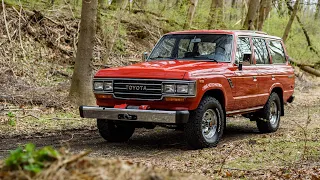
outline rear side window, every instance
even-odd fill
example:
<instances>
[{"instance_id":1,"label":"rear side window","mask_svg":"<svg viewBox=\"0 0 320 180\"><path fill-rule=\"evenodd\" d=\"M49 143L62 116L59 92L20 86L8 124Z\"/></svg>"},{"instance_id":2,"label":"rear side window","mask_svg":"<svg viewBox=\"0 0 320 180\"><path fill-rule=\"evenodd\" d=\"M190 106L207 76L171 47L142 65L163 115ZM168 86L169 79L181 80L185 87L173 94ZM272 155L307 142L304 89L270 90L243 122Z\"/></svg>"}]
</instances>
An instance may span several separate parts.
<instances>
[{"instance_id":1,"label":"rear side window","mask_svg":"<svg viewBox=\"0 0 320 180\"><path fill-rule=\"evenodd\" d=\"M268 52L266 45L266 43L264 39L258 38L253 38L254 51L255 53L256 64L270 64Z\"/></svg>"},{"instance_id":2,"label":"rear side window","mask_svg":"<svg viewBox=\"0 0 320 180\"><path fill-rule=\"evenodd\" d=\"M270 51L270 52L272 59L273 64L282 64L286 62L286 60L284 52L282 45L280 41L272 41L272 40L268 42L269 47Z\"/></svg>"}]
</instances>

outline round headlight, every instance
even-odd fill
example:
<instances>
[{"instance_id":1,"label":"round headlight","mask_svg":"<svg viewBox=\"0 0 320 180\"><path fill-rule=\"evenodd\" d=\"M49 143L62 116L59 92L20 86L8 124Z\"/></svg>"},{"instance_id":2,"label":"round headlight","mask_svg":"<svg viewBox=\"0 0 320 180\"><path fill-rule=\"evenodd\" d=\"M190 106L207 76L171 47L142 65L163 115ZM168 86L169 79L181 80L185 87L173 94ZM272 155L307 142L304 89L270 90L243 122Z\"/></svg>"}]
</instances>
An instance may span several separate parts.
<instances>
[{"instance_id":1,"label":"round headlight","mask_svg":"<svg viewBox=\"0 0 320 180\"><path fill-rule=\"evenodd\" d=\"M165 84L163 87L163 92L166 93L174 93L175 91L175 85L173 84Z\"/></svg>"},{"instance_id":2,"label":"round headlight","mask_svg":"<svg viewBox=\"0 0 320 180\"><path fill-rule=\"evenodd\" d=\"M178 84L177 87L177 93L186 94L188 94L189 90L189 85L187 84Z\"/></svg>"}]
</instances>

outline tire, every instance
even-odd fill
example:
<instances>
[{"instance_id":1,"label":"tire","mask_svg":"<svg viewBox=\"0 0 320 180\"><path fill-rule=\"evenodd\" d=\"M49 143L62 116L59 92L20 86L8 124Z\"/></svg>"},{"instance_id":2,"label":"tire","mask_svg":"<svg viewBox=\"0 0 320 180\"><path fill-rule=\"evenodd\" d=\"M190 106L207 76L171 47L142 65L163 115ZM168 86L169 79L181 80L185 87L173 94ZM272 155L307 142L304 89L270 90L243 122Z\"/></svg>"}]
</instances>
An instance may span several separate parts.
<instances>
[{"instance_id":1,"label":"tire","mask_svg":"<svg viewBox=\"0 0 320 180\"><path fill-rule=\"evenodd\" d=\"M131 126L127 123L122 123L116 124L114 121L110 120L101 119L97 119L97 125L99 132L101 136L102 137L109 142L127 142L134 132L135 128L134 126Z\"/></svg>"},{"instance_id":2,"label":"tire","mask_svg":"<svg viewBox=\"0 0 320 180\"><path fill-rule=\"evenodd\" d=\"M195 149L199 149L216 146L221 138L225 127L225 114L221 105L218 100L209 96L205 96L201 101L197 109L191 112L189 119L186 125L184 130L186 139L188 143L191 147ZM209 123L210 118L211 116L211 120Z\"/></svg>"},{"instance_id":3,"label":"tire","mask_svg":"<svg viewBox=\"0 0 320 180\"><path fill-rule=\"evenodd\" d=\"M281 102L279 97L277 93L273 92L270 96L261 113L259 118L256 119L256 123L258 128L261 133L269 133L277 131L277 128L278 130L280 124L281 108Z\"/></svg>"}]
</instances>

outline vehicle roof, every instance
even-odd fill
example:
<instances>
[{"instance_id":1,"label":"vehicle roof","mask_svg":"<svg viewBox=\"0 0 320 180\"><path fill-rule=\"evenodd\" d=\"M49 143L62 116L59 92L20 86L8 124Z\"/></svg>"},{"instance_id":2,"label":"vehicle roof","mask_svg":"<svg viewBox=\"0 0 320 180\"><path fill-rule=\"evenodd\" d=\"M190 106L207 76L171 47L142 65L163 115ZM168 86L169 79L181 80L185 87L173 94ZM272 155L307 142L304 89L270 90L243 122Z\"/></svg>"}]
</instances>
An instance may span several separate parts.
<instances>
[{"instance_id":1,"label":"vehicle roof","mask_svg":"<svg viewBox=\"0 0 320 180\"><path fill-rule=\"evenodd\" d=\"M276 39L280 40L281 38L280 37L268 35L267 33L261 31L247 30L188 30L184 31L179 31L171 32L164 35L177 34L229 34L239 36L243 35L244 36L255 36L269 38Z\"/></svg>"}]
</instances>

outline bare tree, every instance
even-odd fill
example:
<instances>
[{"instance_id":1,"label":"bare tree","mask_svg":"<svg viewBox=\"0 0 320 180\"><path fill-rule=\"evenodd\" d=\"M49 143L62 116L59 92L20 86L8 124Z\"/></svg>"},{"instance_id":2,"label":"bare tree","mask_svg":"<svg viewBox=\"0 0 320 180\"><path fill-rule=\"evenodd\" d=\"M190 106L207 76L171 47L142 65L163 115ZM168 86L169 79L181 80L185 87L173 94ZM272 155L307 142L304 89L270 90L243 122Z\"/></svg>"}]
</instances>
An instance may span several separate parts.
<instances>
[{"instance_id":1,"label":"bare tree","mask_svg":"<svg viewBox=\"0 0 320 180\"><path fill-rule=\"evenodd\" d=\"M98 0L99 9L106 9L107 2L106 1L108 0Z\"/></svg>"},{"instance_id":2,"label":"bare tree","mask_svg":"<svg viewBox=\"0 0 320 180\"><path fill-rule=\"evenodd\" d=\"M263 26L264 23L268 16L270 11L271 11L272 0L261 0L259 13L258 24L257 22L258 26L257 28L260 32L262 30Z\"/></svg>"},{"instance_id":3,"label":"bare tree","mask_svg":"<svg viewBox=\"0 0 320 180\"><path fill-rule=\"evenodd\" d=\"M198 0L190 0L189 10L188 11L187 18L186 20L183 28L185 29L189 29L191 27L193 19L196 9L198 2Z\"/></svg>"},{"instance_id":4,"label":"bare tree","mask_svg":"<svg viewBox=\"0 0 320 180\"><path fill-rule=\"evenodd\" d=\"M291 29L292 24L297 13L299 5L300 0L296 0L294 7L289 20L287 24L286 28L283 35L283 42L286 42L288 36Z\"/></svg>"},{"instance_id":5,"label":"bare tree","mask_svg":"<svg viewBox=\"0 0 320 180\"><path fill-rule=\"evenodd\" d=\"M225 1L217 0L212 0L209 15L210 16L208 20L207 25L208 29L215 29L219 27L224 24L223 21L223 2Z\"/></svg>"},{"instance_id":6,"label":"bare tree","mask_svg":"<svg viewBox=\"0 0 320 180\"><path fill-rule=\"evenodd\" d=\"M316 10L314 18L315 20L319 19L320 3L320 0L318 0L316 7Z\"/></svg>"},{"instance_id":7,"label":"bare tree","mask_svg":"<svg viewBox=\"0 0 320 180\"><path fill-rule=\"evenodd\" d=\"M246 17L244 16L246 16L247 4L246 0L241 0L241 16L240 14L241 18L241 21L244 22Z\"/></svg>"},{"instance_id":8,"label":"bare tree","mask_svg":"<svg viewBox=\"0 0 320 180\"><path fill-rule=\"evenodd\" d=\"M309 49L313 52L319 57L320 57L320 53L314 48L312 44L311 39L307 31L307 30L303 24L299 16L296 13L296 16L295 16L305 36L308 46ZM289 10L289 12L293 12L290 14L293 14L294 8L291 6L289 1L286 2L286 3Z\"/></svg>"},{"instance_id":9,"label":"bare tree","mask_svg":"<svg viewBox=\"0 0 320 180\"><path fill-rule=\"evenodd\" d=\"M102 22L101 18L102 10L106 9L106 0L98 0L98 4L97 17L97 32L101 31L102 26Z\"/></svg>"},{"instance_id":10,"label":"bare tree","mask_svg":"<svg viewBox=\"0 0 320 180\"><path fill-rule=\"evenodd\" d=\"M248 11L243 27L243 29L253 30L254 28L255 30L254 23L257 17L257 12L259 8L259 4L260 4L259 0L250 0L249 5Z\"/></svg>"},{"instance_id":11,"label":"bare tree","mask_svg":"<svg viewBox=\"0 0 320 180\"><path fill-rule=\"evenodd\" d=\"M87 1L83 0L82 3L81 17L80 30L79 40L76 57L74 69L70 91L69 96L72 102L78 105L82 105L86 104L91 105L95 104L95 102L92 90L92 69L90 65L93 57L93 48L95 39L96 27L96 18L97 12L98 0L93 0Z\"/></svg>"},{"instance_id":12,"label":"bare tree","mask_svg":"<svg viewBox=\"0 0 320 180\"><path fill-rule=\"evenodd\" d=\"M229 18L230 22L232 19L237 19L237 13L234 13L234 12L236 9L237 4L236 0L232 0L231 5L230 20Z\"/></svg>"},{"instance_id":13,"label":"bare tree","mask_svg":"<svg viewBox=\"0 0 320 180\"><path fill-rule=\"evenodd\" d=\"M103 58L103 63L106 64L108 63L109 59L110 56L114 48L115 43L119 35L119 32L122 18L124 11L125 10L127 6L129 1L127 0L118 0L117 8L116 17L117 18L115 24L113 25L114 27L114 32L112 37L111 38L109 43L108 44L107 52L106 53L106 57Z\"/></svg>"},{"instance_id":14,"label":"bare tree","mask_svg":"<svg viewBox=\"0 0 320 180\"><path fill-rule=\"evenodd\" d=\"M285 13L284 6L284 2L287 0L274 0L274 2L276 5L279 16L282 17L284 16L284 11Z\"/></svg>"}]
</instances>

